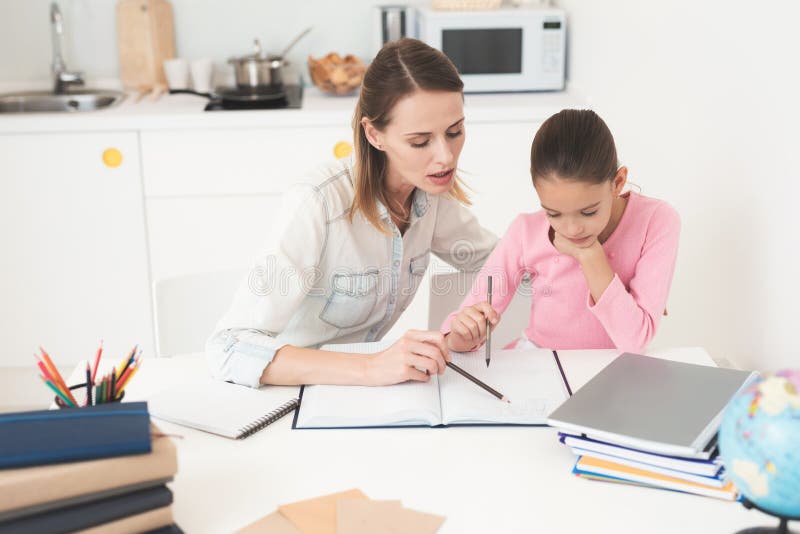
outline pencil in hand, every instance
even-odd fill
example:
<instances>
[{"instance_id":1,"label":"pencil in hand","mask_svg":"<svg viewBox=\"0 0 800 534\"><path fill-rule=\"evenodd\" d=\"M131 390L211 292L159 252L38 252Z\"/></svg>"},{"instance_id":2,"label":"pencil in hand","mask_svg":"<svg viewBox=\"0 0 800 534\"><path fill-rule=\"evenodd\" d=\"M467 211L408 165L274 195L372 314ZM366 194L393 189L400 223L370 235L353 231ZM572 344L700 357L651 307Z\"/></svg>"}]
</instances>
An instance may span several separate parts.
<instances>
[{"instance_id":1,"label":"pencil in hand","mask_svg":"<svg viewBox=\"0 0 800 534\"><path fill-rule=\"evenodd\" d=\"M491 357L491 324L487 316L486 322L486 326L487 332L486 336L485 353L485 359L486 367L488 368L490 363ZM492 276L488 276L487 283L487 302L491 307L492 301Z\"/></svg>"}]
</instances>

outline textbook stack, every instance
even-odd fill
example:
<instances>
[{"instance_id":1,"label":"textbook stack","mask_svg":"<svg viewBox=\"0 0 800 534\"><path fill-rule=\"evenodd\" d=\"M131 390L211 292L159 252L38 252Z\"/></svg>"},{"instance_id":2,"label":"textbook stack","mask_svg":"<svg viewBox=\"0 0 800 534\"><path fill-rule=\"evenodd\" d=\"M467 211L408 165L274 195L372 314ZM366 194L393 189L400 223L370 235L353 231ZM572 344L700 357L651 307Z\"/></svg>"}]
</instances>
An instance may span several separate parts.
<instances>
[{"instance_id":1,"label":"textbook stack","mask_svg":"<svg viewBox=\"0 0 800 534\"><path fill-rule=\"evenodd\" d=\"M634 484L640 486L666 489L730 500L738 498L731 482L725 480L724 475L725 470L717 453L715 443L711 443L711 453L708 459L688 458L654 453L565 433L559 433L559 440L571 449L578 457L572 472L581 478L608 482Z\"/></svg>"},{"instance_id":2,"label":"textbook stack","mask_svg":"<svg viewBox=\"0 0 800 534\"><path fill-rule=\"evenodd\" d=\"M560 440L579 457L572 472L581 478L672 490L734 501L738 497L732 482L725 480L725 471L717 451L716 436L723 410L731 398L757 376L752 372L697 365L632 354L624 352L548 416L548 424L558 429Z\"/></svg>"},{"instance_id":3,"label":"textbook stack","mask_svg":"<svg viewBox=\"0 0 800 534\"><path fill-rule=\"evenodd\" d=\"M174 444L156 428L151 426L145 403L111 404L53 411L25 412L0 415L0 533L90 532L94 533L181 532L172 522L172 492L165 486L177 473L177 456Z\"/></svg>"}]
</instances>

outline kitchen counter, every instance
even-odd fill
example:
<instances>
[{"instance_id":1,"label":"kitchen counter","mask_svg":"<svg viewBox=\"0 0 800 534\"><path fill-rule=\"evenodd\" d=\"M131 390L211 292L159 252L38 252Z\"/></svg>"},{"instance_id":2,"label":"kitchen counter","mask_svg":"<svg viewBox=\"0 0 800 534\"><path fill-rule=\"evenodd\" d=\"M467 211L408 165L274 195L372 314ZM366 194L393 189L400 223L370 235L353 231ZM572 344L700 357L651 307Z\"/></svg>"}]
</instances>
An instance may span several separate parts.
<instances>
[{"instance_id":1,"label":"kitchen counter","mask_svg":"<svg viewBox=\"0 0 800 534\"><path fill-rule=\"evenodd\" d=\"M203 112L208 99L188 94L164 95L154 102L147 96L137 102L134 94L130 95L119 105L109 109L79 113L46 113L0 114L0 134L77 131L176 130L202 128L258 128L288 126L302 126L349 125L357 100L357 96L337 97L324 94L312 86L305 88L302 109ZM585 105L583 99L572 90L553 92L498 94L469 94L465 96L465 113L468 120L477 122L540 121L563 108ZM0 94L20 89L10 84L0 85Z\"/></svg>"}]
</instances>

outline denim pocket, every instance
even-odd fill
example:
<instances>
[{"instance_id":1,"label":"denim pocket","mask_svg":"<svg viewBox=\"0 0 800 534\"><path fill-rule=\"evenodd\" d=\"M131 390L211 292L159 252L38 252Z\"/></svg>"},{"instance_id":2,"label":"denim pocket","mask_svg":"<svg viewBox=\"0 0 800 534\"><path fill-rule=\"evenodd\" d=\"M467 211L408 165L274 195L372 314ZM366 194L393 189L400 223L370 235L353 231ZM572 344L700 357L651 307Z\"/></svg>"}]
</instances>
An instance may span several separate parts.
<instances>
[{"instance_id":1,"label":"denim pocket","mask_svg":"<svg viewBox=\"0 0 800 534\"><path fill-rule=\"evenodd\" d=\"M423 253L411 259L409 265L410 274L413 276L417 276L420 277L424 275L428 266L430 262L430 248Z\"/></svg>"},{"instance_id":2,"label":"denim pocket","mask_svg":"<svg viewBox=\"0 0 800 534\"><path fill-rule=\"evenodd\" d=\"M331 283L331 293L319 317L323 321L338 328L353 328L361 325L369 319L377 303L377 292L378 270L354 274L334 274Z\"/></svg>"}]
</instances>

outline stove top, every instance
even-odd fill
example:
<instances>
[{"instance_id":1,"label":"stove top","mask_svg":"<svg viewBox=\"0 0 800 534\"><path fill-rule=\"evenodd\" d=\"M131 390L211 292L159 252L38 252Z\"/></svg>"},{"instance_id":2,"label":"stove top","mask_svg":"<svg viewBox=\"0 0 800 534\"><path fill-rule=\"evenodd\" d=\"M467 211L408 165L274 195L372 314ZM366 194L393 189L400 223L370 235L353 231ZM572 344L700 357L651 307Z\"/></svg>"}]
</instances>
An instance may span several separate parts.
<instances>
[{"instance_id":1,"label":"stove top","mask_svg":"<svg viewBox=\"0 0 800 534\"><path fill-rule=\"evenodd\" d=\"M214 96L205 107L205 111L253 110L266 109L297 109L301 108L303 92L303 87L299 84L287 84L279 91L266 92L256 91L244 91L233 88L225 88L216 91Z\"/></svg>"}]
</instances>

